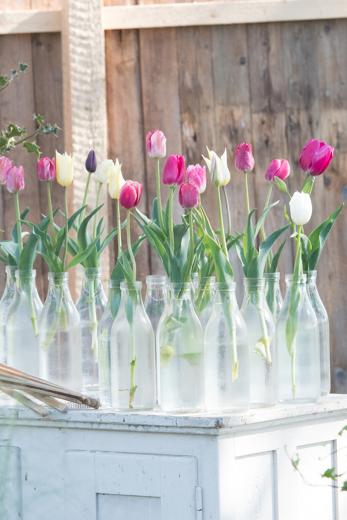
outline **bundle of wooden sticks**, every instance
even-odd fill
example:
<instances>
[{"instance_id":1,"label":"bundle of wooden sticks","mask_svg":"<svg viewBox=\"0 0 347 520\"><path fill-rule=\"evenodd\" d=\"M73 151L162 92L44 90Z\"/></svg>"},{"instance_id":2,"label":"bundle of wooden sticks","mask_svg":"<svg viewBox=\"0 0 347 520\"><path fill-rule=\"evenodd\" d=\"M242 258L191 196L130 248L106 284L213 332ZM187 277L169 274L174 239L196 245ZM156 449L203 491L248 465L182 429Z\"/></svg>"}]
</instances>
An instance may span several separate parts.
<instances>
[{"instance_id":1,"label":"bundle of wooden sticks","mask_svg":"<svg viewBox=\"0 0 347 520\"><path fill-rule=\"evenodd\" d=\"M72 403L76 406L80 405L92 408L99 408L100 404L99 400L79 393L75 391L65 388L28 374L4 364L0 364L0 391L4 393L42 416L47 416L51 408L64 412L68 409L68 403Z\"/></svg>"}]
</instances>

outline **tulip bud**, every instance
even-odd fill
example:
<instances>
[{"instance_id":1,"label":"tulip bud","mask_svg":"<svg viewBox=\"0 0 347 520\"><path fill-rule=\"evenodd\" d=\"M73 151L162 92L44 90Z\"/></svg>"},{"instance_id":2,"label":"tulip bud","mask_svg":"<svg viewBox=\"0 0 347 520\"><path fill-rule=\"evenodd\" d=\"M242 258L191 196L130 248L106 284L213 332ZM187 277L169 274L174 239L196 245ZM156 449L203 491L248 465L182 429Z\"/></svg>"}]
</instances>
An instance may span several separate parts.
<instances>
[{"instance_id":1,"label":"tulip bud","mask_svg":"<svg viewBox=\"0 0 347 520\"><path fill-rule=\"evenodd\" d=\"M97 182L101 184L104 184L108 182L109 178L109 171L114 167L114 163L111 159L107 159L98 164L94 175L93 174L93 179Z\"/></svg>"},{"instance_id":2,"label":"tulip bud","mask_svg":"<svg viewBox=\"0 0 347 520\"><path fill-rule=\"evenodd\" d=\"M163 183L167 185L175 185L175 184L179 185L183 182L185 173L185 160L183 156L179 155L170 155L167 159L164 166L163 173Z\"/></svg>"},{"instance_id":3,"label":"tulip bud","mask_svg":"<svg viewBox=\"0 0 347 520\"><path fill-rule=\"evenodd\" d=\"M211 176L212 180L217 187L226 186L230 181L230 172L228 168L227 161L227 152L226 148L221 158L215 152L208 149L208 153L209 157L207 158L203 156Z\"/></svg>"},{"instance_id":4,"label":"tulip bud","mask_svg":"<svg viewBox=\"0 0 347 520\"><path fill-rule=\"evenodd\" d=\"M166 156L166 138L163 132L159 130L155 130L147 133L146 138L146 148L149 158L162 158Z\"/></svg>"},{"instance_id":5,"label":"tulip bud","mask_svg":"<svg viewBox=\"0 0 347 520\"><path fill-rule=\"evenodd\" d=\"M23 167L22 166L16 167L17 166L13 166L8 170L7 174L6 183L7 190L11 193L16 193L24 189L25 188L24 171Z\"/></svg>"},{"instance_id":6,"label":"tulip bud","mask_svg":"<svg viewBox=\"0 0 347 520\"><path fill-rule=\"evenodd\" d=\"M195 165L191 165L187 167L187 177L188 183L194 185L198 190L200 194L204 192L206 189L206 169L205 167L200 165L201 164L197 164Z\"/></svg>"},{"instance_id":7,"label":"tulip bud","mask_svg":"<svg viewBox=\"0 0 347 520\"><path fill-rule=\"evenodd\" d=\"M312 214L312 204L310 196L308 193L300 192L296 191L293 195L289 203L290 213L291 218L293 222L297 225L304 225L310 221Z\"/></svg>"},{"instance_id":8,"label":"tulip bud","mask_svg":"<svg viewBox=\"0 0 347 520\"><path fill-rule=\"evenodd\" d=\"M198 205L199 197L199 193L198 189L195 185L185 182L181 184L179 191L179 202L182 207L186 209L190 209L195 207Z\"/></svg>"},{"instance_id":9,"label":"tulip bud","mask_svg":"<svg viewBox=\"0 0 347 520\"><path fill-rule=\"evenodd\" d=\"M236 169L244 172L248 172L253 170L255 163L252 151L252 145L247 143L242 143L237 145L235 152L235 165Z\"/></svg>"},{"instance_id":10,"label":"tulip bud","mask_svg":"<svg viewBox=\"0 0 347 520\"><path fill-rule=\"evenodd\" d=\"M56 175L56 169L55 160L48 157L41 157L37 162L37 177L39 181L51 181L55 179Z\"/></svg>"},{"instance_id":11,"label":"tulip bud","mask_svg":"<svg viewBox=\"0 0 347 520\"><path fill-rule=\"evenodd\" d=\"M86 170L90 173L94 173L96 170L97 166L96 155L94 150L90 150L88 154L87 158L85 162L85 166Z\"/></svg>"},{"instance_id":12,"label":"tulip bud","mask_svg":"<svg viewBox=\"0 0 347 520\"><path fill-rule=\"evenodd\" d=\"M66 153L61 154L56 151L56 177L58 184L64 187L68 187L72 184L73 180L73 160L72 156Z\"/></svg>"},{"instance_id":13,"label":"tulip bud","mask_svg":"<svg viewBox=\"0 0 347 520\"><path fill-rule=\"evenodd\" d=\"M126 209L131 209L135 207L139 204L141 198L142 192L142 184L136 181L129 180L125 182L120 192L119 200L121 205Z\"/></svg>"},{"instance_id":14,"label":"tulip bud","mask_svg":"<svg viewBox=\"0 0 347 520\"><path fill-rule=\"evenodd\" d=\"M266 180L271 181L273 181L276 176L282 180L284 180L289 176L290 172L290 165L288 161L284 159L275 159L270 162L265 175Z\"/></svg>"},{"instance_id":15,"label":"tulip bud","mask_svg":"<svg viewBox=\"0 0 347 520\"><path fill-rule=\"evenodd\" d=\"M300 153L299 160L300 167L305 171L309 173L314 176L317 176L321 174L326 170L333 158L334 152L334 148L325 142L315 139L311 139L305 144Z\"/></svg>"},{"instance_id":16,"label":"tulip bud","mask_svg":"<svg viewBox=\"0 0 347 520\"><path fill-rule=\"evenodd\" d=\"M6 184L7 174L10 169L13 165L12 161L6 157L4 156L0 156L0 182L1 186Z\"/></svg>"},{"instance_id":17,"label":"tulip bud","mask_svg":"<svg viewBox=\"0 0 347 520\"><path fill-rule=\"evenodd\" d=\"M120 194L122 188L125 183L122 173L122 165L120 164L118 159L116 159L116 162L111 164L107 167L108 184L108 188L109 194L112 199L119 200Z\"/></svg>"}]
</instances>

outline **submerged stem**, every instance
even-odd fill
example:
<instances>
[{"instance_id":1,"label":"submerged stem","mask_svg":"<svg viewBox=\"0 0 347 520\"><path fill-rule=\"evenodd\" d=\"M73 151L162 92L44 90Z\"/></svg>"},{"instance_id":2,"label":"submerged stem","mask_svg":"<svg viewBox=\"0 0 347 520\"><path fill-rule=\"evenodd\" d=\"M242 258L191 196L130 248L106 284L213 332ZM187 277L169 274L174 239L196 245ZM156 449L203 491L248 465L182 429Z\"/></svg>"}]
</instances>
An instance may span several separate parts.
<instances>
[{"instance_id":1,"label":"submerged stem","mask_svg":"<svg viewBox=\"0 0 347 520\"><path fill-rule=\"evenodd\" d=\"M160 166L160 160L158 157L156 167L156 191L158 208L158 212L159 224L162 230L164 228L163 217L162 205L161 196L161 187Z\"/></svg>"},{"instance_id":2,"label":"submerged stem","mask_svg":"<svg viewBox=\"0 0 347 520\"><path fill-rule=\"evenodd\" d=\"M132 248L131 239L131 213L132 212L128 211L127 220L127 246L130 259L132 264L133 272L133 281L136 281L136 263Z\"/></svg>"},{"instance_id":3,"label":"submerged stem","mask_svg":"<svg viewBox=\"0 0 347 520\"><path fill-rule=\"evenodd\" d=\"M117 238L117 243L118 247L116 248L118 249L117 254L117 256L118 260L121 256L122 252L122 242L121 227L120 208L120 204L118 198L116 201L116 211L117 231L118 229Z\"/></svg>"},{"instance_id":4,"label":"submerged stem","mask_svg":"<svg viewBox=\"0 0 347 520\"><path fill-rule=\"evenodd\" d=\"M15 202L16 222L18 240L19 254L21 254L23 247L22 233L21 220L20 212L19 197L19 192L15 192Z\"/></svg>"},{"instance_id":5,"label":"submerged stem","mask_svg":"<svg viewBox=\"0 0 347 520\"><path fill-rule=\"evenodd\" d=\"M218 185L217 187L217 197L218 207L219 223L221 238L221 243L223 251L226 257L228 258L228 252L226 242L224 225L222 207L220 191L220 187Z\"/></svg>"},{"instance_id":6,"label":"submerged stem","mask_svg":"<svg viewBox=\"0 0 347 520\"><path fill-rule=\"evenodd\" d=\"M67 192L67 188L65 188L64 191L64 196L65 216L65 247L63 263L63 271L66 271L66 265L68 250L68 230L69 232L68 225L68 207Z\"/></svg>"},{"instance_id":7,"label":"submerged stem","mask_svg":"<svg viewBox=\"0 0 347 520\"><path fill-rule=\"evenodd\" d=\"M248 172L245 172L245 192L246 200L247 214L251 213L250 212L250 199L249 194L248 177Z\"/></svg>"}]
</instances>

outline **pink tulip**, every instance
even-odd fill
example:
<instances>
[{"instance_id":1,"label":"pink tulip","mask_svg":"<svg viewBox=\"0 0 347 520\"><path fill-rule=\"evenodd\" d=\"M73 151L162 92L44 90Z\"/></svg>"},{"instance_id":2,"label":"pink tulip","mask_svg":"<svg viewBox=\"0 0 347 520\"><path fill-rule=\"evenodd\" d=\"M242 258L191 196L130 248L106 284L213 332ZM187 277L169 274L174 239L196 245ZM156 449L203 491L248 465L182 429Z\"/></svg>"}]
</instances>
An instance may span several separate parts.
<instances>
[{"instance_id":1,"label":"pink tulip","mask_svg":"<svg viewBox=\"0 0 347 520\"><path fill-rule=\"evenodd\" d=\"M120 192L119 201L123 208L130 209L136 207L139 203L141 198L142 192L142 184L136 181L127 180L123 185Z\"/></svg>"},{"instance_id":2,"label":"pink tulip","mask_svg":"<svg viewBox=\"0 0 347 520\"><path fill-rule=\"evenodd\" d=\"M179 191L179 202L182 207L188 209L194 208L198 205L199 197L199 193L198 189L195 185L185 182L181 184Z\"/></svg>"},{"instance_id":3,"label":"pink tulip","mask_svg":"<svg viewBox=\"0 0 347 520\"><path fill-rule=\"evenodd\" d=\"M305 144L300 153L299 160L300 167L305 171L309 173L313 176L317 176L321 174L326 170L333 158L334 152L334 148L325 142L315 139L311 139Z\"/></svg>"},{"instance_id":4,"label":"pink tulip","mask_svg":"<svg viewBox=\"0 0 347 520\"><path fill-rule=\"evenodd\" d=\"M235 167L239 170L244 172L248 172L254 169L255 162L252 151L252 145L247 143L242 143L237 145L235 152Z\"/></svg>"},{"instance_id":5,"label":"pink tulip","mask_svg":"<svg viewBox=\"0 0 347 520\"><path fill-rule=\"evenodd\" d=\"M275 159L270 162L265 175L266 180L271 181L273 181L274 177L277 177L284 181L289 175L290 173L290 166L289 162L285 159Z\"/></svg>"},{"instance_id":6,"label":"pink tulip","mask_svg":"<svg viewBox=\"0 0 347 520\"><path fill-rule=\"evenodd\" d=\"M56 177L56 169L55 160L48 157L41 157L37 162L37 177L39 181L51 181L55 179Z\"/></svg>"},{"instance_id":7,"label":"pink tulip","mask_svg":"<svg viewBox=\"0 0 347 520\"><path fill-rule=\"evenodd\" d=\"M13 165L12 161L6 157L4 156L0 156L0 182L1 186L6 184L7 175L9 170Z\"/></svg>"},{"instance_id":8,"label":"pink tulip","mask_svg":"<svg viewBox=\"0 0 347 520\"><path fill-rule=\"evenodd\" d=\"M167 159L164 166L163 173L163 183L167 185L172 185L176 184L179 185L183 182L185 173L185 160L183 156L179 155L170 155Z\"/></svg>"},{"instance_id":9,"label":"pink tulip","mask_svg":"<svg viewBox=\"0 0 347 520\"><path fill-rule=\"evenodd\" d=\"M166 138L163 132L159 130L154 130L156 131L151 131L147 133L146 138L146 148L149 158L162 158L166 156Z\"/></svg>"},{"instance_id":10,"label":"pink tulip","mask_svg":"<svg viewBox=\"0 0 347 520\"><path fill-rule=\"evenodd\" d=\"M12 166L8 171L7 175L6 184L7 190L11 193L16 193L24 189L25 188L24 171L23 167L22 166L16 167L17 166Z\"/></svg>"},{"instance_id":11,"label":"pink tulip","mask_svg":"<svg viewBox=\"0 0 347 520\"><path fill-rule=\"evenodd\" d=\"M187 177L188 183L194 185L198 190L200 194L204 192L206 189L206 169L205 167L200 165L201 164L197 164L195 165L191 165L187 167Z\"/></svg>"}]
</instances>

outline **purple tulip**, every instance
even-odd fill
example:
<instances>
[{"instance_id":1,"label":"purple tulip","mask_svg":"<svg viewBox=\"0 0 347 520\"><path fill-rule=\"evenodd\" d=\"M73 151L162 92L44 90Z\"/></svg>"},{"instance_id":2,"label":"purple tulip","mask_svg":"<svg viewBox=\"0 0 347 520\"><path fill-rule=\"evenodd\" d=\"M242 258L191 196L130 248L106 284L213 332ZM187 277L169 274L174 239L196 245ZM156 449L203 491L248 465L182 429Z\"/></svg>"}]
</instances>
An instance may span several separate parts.
<instances>
[{"instance_id":1,"label":"purple tulip","mask_svg":"<svg viewBox=\"0 0 347 520\"><path fill-rule=\"evenodd\" d=\"M167 159L164 166L163 173L163 183L167 185L175 185L175 184L179 185L183 182L185 173L185 160L183 156L179 155L170 155Z\"/></svg>"},{"instance_id":2,"label":"purple tulip","mask_svg":"<svg viewBox=\"0 0 347 520\"><path fill-rule=\"evenodd\" d=\"M25 188L24 171L23 166L15 167L17 166L12 166L8 171L7 175L6 184L7 190L11 193L16 193L24 189Z\"/></svg>"},{"instance_id":3,"label":"purple tulip","mask_svg":"<svg viewBox=\"0 0 347 520\"><path fill-rule=\"evenodd\" d=\"M290 173L290 166L289 162L285 159L273 159L268 166L265 176L266 180L271 181L273 181L274 177L277 177L284 181L289 175Z\"/></svg>"},{"instance_id":4,"label":"purple tulip","mask_svg":"<svg viewBox=\"0 0 347 520\"><path fill-rule=\"evenodd\" d=\"M325 142L315 139L311 139L305 144L300 153L299 160L300 167L306 172L310 173L313 176L317 176L321 174L326 170L333 158L334 154L334 148Z\"/></svg>"},{"instance_id":5,"label":"purple tulip","mask_svg":"<svg viewBox=\"0 0 347 520\"><path fill-rule=\"evenodd\" d=\"M199 193L198 189L195 185L185 182L180 185L179 194L179 202L182 207L186 209L190 209L195 207L198 205L199 197Z\"/></svg>"},{"instance_id":6,"label":"purple tulip","mask_svg":"<svg viewBox=\"0 0 347 520\"><path fill-rule=\"evenodd\" d=\"M90 173L94 173L96 170L97 166L96 155L94 150L90 150L88 154L87 158L85 162L85 166L86 170Z\"/></svg>"},{"instance_id":7,"label":"purple tulip","mask_svg":"<svg viewBox=\"0 0 347 520\"><path fill-rule=\"evenodd\" d=\"M235 166L239 171L248 172L254 169L255 162L252 151L252 145L247 143L242 143L237 145L235 152Z\"/></svg>"}]
</instances>

